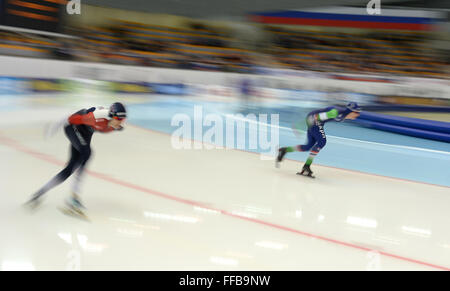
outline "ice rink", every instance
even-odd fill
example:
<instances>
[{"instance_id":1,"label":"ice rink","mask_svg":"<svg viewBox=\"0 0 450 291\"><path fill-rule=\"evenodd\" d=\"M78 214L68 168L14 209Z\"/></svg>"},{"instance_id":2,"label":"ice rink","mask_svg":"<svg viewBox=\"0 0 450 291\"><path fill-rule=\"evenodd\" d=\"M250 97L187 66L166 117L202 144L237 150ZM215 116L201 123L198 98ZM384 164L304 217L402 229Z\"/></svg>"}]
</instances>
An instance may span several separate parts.
<instances>
[{"instance_id":1,"label":"ice rink","mask_svg":"<svg viewBox=\"0 0 450 291\"><path fill-rule=\"evenodd\" d=\"M131 108L125 131L94 135L92 144L93 154L83 186L83 199L90 222L65 216L57 209L70 194L70 180L49 192L41 208L32 214L21 206L28 198L62 168L68 156L69 144L62 131L50 139L43 139L44 125L87 106L107 105L113 100L106 97L86 99L35 96L11 97L1 96L0 123L0 269L43 270L282 270L450 270L450 217L449 156L444 148L422 150L370 143L362 146L355 141L353 150L362 152L347 167L339 166L348 156L330 156L345 140L330 140L328 148L312 167L317 176L315 180L295 175L307 155L292 154L277 170L272 160L262 160L258 153L241 150L177 150L172 147L169 132L152 128L152 117L145 121L141 109L152 105L152 100L132 96L122 100ZM390 155L412 162L399 167ZM406 174L418 175L424 171L425 181L417 181ZM385 176L378 174L377 168L388 168Z\"/></svg>"}]
</instances>

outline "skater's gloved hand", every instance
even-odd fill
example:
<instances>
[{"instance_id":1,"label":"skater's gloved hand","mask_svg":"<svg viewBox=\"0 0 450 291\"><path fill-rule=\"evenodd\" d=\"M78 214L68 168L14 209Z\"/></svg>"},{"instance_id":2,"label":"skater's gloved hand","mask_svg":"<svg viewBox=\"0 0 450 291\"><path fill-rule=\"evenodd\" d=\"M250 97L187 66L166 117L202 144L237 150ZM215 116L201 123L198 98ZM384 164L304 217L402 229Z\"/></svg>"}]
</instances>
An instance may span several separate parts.
<instances>
[{"instance_id":1,"label":"skater's gloved hand","mask_svg":"<svg viewBox=\"0 0 450 291\"><path fill-rule=\"evenodd\" d=\"M50 124L46 124L44 127L44 130L43 135L44 139L46 139L50 138Z\"/></svg>"},{"instance_id":2,"label":"skater's gloved hand","mask_svg":"<svg viewBox=\"0 0 450 291\"><path fill-rule=\"evenodd\" d=\"M47 139L48 139L52 137L61 129L67 124L67 118L65 118L57 122L51 123L47 123L44 128L44 138Z\"/></svg>"},{"instance_id":3,"label":"skater's gloved hand","mask_svg":"<svg viewBox=\"0 0 450 291\"><path fill-rule=\"evenodd\" d=\"M121 131L125 128L123 126L119 126L116 130Z\"/></svg>"}]
</instances>

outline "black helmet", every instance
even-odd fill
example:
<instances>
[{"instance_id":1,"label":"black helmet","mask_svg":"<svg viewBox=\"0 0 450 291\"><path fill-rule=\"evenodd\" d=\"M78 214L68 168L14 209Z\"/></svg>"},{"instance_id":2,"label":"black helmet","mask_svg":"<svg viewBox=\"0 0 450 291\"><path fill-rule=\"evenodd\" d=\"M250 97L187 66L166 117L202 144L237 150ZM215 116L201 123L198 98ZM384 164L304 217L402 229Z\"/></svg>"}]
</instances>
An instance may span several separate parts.
<instances>
[{"instance_id":1,"label":"black helmet","mask_svg":"<svg viewBox=\"0 0 450 291\"><path fill-rule=\"evenodd\" d=\"M361 107L359 107L359 105L355 102L351 102L347 104L346 108L351 111L354 112L361 112Z\"/></svg>"},{"instance_id":2,"label":"black helmet","mask_svg":"<svg viewBox=\"0 0 450 291\"><path fill-rule=\"evenodd\" d=\"M123 119L127 117L127 115L125 107L122 103L118 102L117 102L115 103L114 103L110 106L109 117L119 119Z\"/></svg>"},{"instance_id":3,"label":"black helmet","mask_svg":"<svg viewBox=\"0 0 450 291\"><path fill-rule=\"evenodd\" d=\"M351 102L347 104L346 108L343 112L343 116L345 117L346 116L352 112L361 112L361 107L355 102Z\"/></svg>"}]
</instances>

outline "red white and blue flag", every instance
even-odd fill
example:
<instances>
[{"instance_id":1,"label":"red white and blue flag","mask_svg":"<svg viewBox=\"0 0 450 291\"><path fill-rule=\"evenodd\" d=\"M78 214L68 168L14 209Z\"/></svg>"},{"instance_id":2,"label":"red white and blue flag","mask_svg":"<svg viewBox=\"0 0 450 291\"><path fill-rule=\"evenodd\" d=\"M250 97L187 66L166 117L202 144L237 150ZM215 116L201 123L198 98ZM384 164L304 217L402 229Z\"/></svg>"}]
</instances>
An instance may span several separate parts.
<instances>
[{"instance_id":1,"label":"red white and blue flag","mask_svg":"<svg viewBox=\"0 0 450 291\"><path fill-rule=\"evenodd\" d=\"M446 18L441 12L433 11L410 10L398 9L385 9L381 8L381 14L373 14L371 15L367 12L366 7L362 8L338 7L329 7L327 8L317 9L295 10L255 13L251 14L250 17L253 21L270 24L300 25L311 26L348 27L353 28L376 29L412 30L421 31L434 30L434 25Z\"/></svg>"}]
</instances>

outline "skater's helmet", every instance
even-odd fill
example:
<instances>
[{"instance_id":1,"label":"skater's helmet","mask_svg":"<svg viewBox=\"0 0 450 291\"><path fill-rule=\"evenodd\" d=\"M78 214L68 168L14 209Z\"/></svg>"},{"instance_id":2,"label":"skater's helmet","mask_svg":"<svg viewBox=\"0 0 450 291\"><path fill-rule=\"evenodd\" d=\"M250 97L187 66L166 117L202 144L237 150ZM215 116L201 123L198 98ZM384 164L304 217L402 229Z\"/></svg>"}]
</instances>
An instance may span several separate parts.
<instances>
[{"instance_id":1,"label":"skater's helmet","mask_svg":"<svg viewBox=\"0 0 450 291\"><path fill-rule=\"evenodd\" d=\"M109 117L116 119L121 120L125 119L127 116L126 110L124 105L122 103L118 102L114 103L110 106Z\"/></svg>"},{"instance_id":2,"label":"skater's helmet","mask_svg":"<svg viewBox=\"0 0 450 291\"><path fill-rule=\"evenodd\" d=\"M355 102L352 102L348 103L344 112L344 116L345 116L351 113L352 112L359 112L357 113L361 112L361 107L359 107L359 105Z\"/></svg>"},{"instance_id":3,"label":"skater's helmet","mask_svg":"<svg viewBox=\"0 0 450 291\"><path fill-rule=\"evenodd\" d=\"M361 112L361 108L359 106L356 102L351 102L347 104L346 108L352 111L353 112Z\"/></svg>"}]
</instances>

